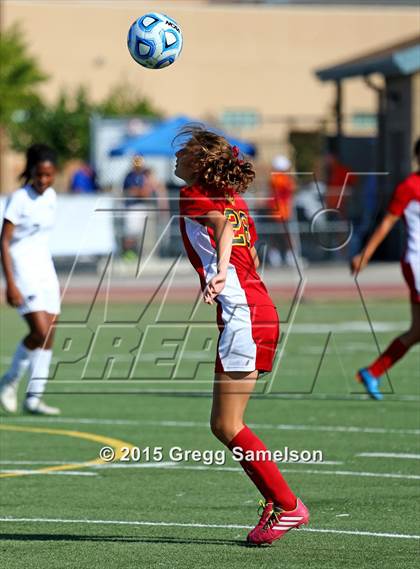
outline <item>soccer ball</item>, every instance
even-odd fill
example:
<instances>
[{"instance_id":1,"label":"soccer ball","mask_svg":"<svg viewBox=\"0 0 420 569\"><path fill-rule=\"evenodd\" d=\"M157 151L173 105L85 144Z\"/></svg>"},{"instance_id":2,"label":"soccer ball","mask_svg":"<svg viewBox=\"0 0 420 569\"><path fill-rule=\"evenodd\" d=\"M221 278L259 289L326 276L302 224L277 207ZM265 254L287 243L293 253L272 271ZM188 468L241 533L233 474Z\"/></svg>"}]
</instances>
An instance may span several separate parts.
<instances>
[{"instance_id":1,"label":"soccer ball","mask_svg":"<svg viewBox=\"0 0 420 569\"><path fill-rule=\"evenodd\" d=\"M129 30L127 42L129 51L134 60L141 65L150 69L160 69L169 66L177 59L181 52L183 41L181 29L173 19L161 13L150 12L137 19L131 26Z\"/></svg>"}]
</instances>

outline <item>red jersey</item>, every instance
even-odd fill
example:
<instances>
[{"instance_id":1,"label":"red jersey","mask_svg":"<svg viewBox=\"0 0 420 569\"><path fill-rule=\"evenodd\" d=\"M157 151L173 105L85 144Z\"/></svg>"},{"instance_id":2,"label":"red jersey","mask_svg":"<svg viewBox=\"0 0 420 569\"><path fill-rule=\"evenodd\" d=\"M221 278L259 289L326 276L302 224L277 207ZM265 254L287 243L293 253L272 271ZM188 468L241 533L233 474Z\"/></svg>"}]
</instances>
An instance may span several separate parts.
<instances>
[{"instance_id":1,"label":"red jersey","mask_svg":"<svg viewBox=\"0 0 420 569\"><path fill-rule=\"evenodd\" d=\"M332 164L327 183L327 186L325 198L325 204L328 209L336 209L339 205L339 200L341 195L341 203L346 196L342 194L344 186L345 184L347 189L350 186L355 186L358 177L351 173L349 169L337 160L335 160Z\"/></svg>"},{"instance_id":2,"label":"red jersey","mask_svg":"<svg viewBox=\"0 0 420 569\"><path fill-rule=\"evenodd\" d=\"M205 191L197 186L182 188L180 195L180 227L185 249L190 260L200 277L202 289L217 270L217 261L216 246L213 229L205 225L202 217L210 211L220 211L232 225L234 230L233 243L229 268L234 272L240 286L245 292L248 304L272 304L266 288L256 270L251 250L257 239L257 234L254 221L250 215L246 201L239 194L235 193L230 197L216 195L215 192ZM236 297L232 281L231 293Z\"/></svg>"},{"instance_id":3,"label":"red jersey","mask_svg":"<svg viewBox=\"0 0 420 569\"><path fill-rule=\"evenodd\" d=\"M200 276L202 290L211 278L217 274L217 255L213 229L205 225L203 217L211 211L220 211L232 225L234 230L233 245L224 288L216 298L217 304L217 320L220 332L215 367L216 372L241 371L271 371L278 340L279 328L277 311L263 283L256 270L251 250L257 238L254 221L249 214L248 206L242 197L235 193L230 197L221 197L214 192L206 191L197 186L183 188L180 193L180 229L187 254L193 266Z\"/></svg>"}]
</instances>

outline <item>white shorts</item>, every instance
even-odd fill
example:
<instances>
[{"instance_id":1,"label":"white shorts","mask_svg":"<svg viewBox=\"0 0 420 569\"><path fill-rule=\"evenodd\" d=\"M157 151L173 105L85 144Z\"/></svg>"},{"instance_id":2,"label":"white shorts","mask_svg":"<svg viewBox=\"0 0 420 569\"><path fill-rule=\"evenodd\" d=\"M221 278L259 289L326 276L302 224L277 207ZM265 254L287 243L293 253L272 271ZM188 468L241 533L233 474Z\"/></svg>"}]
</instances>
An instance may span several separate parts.
<instances>
[{"instance_id":1,"label":"white shorts","mask_svg":"<svg viewBox=\"0 0 420 569\"><path fill-rule=\"evenodd\" d=\"M19 314L24 315L29 313L45 311L51 314L59 314L61 302L59 284L57 277L55 274L31 283L15 276L16 284L24 299L24 303L17 308Z\"/></svg>"}]
</instances>

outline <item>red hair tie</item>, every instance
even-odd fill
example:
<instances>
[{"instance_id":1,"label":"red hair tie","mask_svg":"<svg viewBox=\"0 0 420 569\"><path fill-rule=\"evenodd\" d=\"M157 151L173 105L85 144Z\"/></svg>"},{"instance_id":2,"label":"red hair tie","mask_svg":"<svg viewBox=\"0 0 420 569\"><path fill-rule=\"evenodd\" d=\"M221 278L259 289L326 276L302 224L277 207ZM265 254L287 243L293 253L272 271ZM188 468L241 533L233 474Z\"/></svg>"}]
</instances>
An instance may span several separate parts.
<instances>
[{"instance_id":1,"label":"red hair tie","mask_svg":"<svg viewBox=\"0 0 420 569\"><path fill-rule=\"evenodd\" d=\"M245 162L241 159L239 159L239 149L236 145L232 147L232 153L234 158L235 158L238 165L241 165Z\"/></svg>"}]
</instances>

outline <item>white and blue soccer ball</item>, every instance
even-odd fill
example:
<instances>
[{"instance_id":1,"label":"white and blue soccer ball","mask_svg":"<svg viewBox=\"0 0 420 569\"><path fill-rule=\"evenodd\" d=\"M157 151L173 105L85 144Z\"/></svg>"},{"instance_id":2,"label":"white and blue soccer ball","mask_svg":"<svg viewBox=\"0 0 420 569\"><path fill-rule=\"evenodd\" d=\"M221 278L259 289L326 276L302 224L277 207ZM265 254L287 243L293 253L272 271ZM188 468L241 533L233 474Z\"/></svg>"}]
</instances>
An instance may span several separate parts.
<instances>
[{"instance_id":1,"label":"white and blue soccer ball","mask_svg":"<svg viewBox=\"0 0 420 569\"><path fill-rule=\"evenodd\" d=\"M141 65L150 69L160 69L168 66L175 62L182 50L183 40L181 29L173 19L161 13L150 12L137 19L131 26L129 30L127 42L129 51L134 60Z\"/></svg>"}]
</instances>

